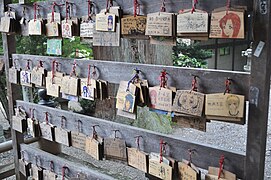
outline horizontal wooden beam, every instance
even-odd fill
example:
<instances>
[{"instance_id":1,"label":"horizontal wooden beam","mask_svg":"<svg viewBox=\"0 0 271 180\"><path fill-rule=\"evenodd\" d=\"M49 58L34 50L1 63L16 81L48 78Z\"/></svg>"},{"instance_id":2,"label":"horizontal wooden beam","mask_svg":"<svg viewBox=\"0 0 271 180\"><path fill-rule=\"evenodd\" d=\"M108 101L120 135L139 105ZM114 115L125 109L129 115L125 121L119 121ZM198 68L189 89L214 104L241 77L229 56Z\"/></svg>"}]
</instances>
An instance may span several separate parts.
<instances>
[{"instance_id":1,"label":"horizontal wooden beam","mask_svg":"<svg viewBox=\"0 0 271 180\"><path fill-rule=\"evenodd\" d=\"M84 165L69 161L65 159L51 154L34 147L29 145L21 144L20 146L22 151L26 152L25 153L25 159L27 162L31 162L32 164L36 164L36 158L38 158L38 161L43 168L50 170L50 161L53 161L54 165L54 172L55 172L60 175L62 174L62 167L66 165L69 169L67 173L68 177L77 177L77 174L83 172L87 177L87 179L98 179L113 180L114 178L99 172L91 169Z\"/></svg>"},{"instance_id":2,"label":"horizontal wooden beam","mask_svg":"<svg viewBox=\"0 0 271 180\"><path fill-rule=\"evenodd\" d=\"M171 12L178 13L182 9L192 9L192 0L172 0L170 1L165 1L165 4L167 12ZM148 13L159 12L161 5L161 0L151 0L153 1L145 0L140 0L139 3L140 3L141 13L146 15ZM210 12L214 9L226 6L226 1L208 0L204 1L199 1L197 8ZM73 11L72 15L79 17L87 15L88 11L88 6L86 0L76 0L73 7ZM34 13L34 9L32 4L21 5L19 4L11 4L10 7L14 8L19 17L23 17L23 7L26 7L27 11L26 12L26 19L33 19ZM114 5L120 5L123 10L125 14L133 14L133 0L114 0ZM48 13L51 13L51 7L53 0L38 2L40 9L40 13L41 17L46 18ZM250 11L252 8L252 1L240 0L232 0L230 5L235 6L239 5L242 6L247 6ZM102 9L106 8L106 0L92 0L96 5L98 13ZM65 14L65 6L59 6L61 7L56 6L56 11L62 13L62 17L66 17ZM63 4L65 1L56 0L58 1L54 1L59 4Z\"/></svg>"},{"instance_id":3,"label":"horizontal wooden beam","mask_svg":"<svg viewBox=\"0 0 271 180\"><path fill-rule=\"evenodd\" d=\"M97 68L100 76L99 78L107 81L110 83L119 84L120 81L125 80L127 81L131 79L132 75L133 69L137 68L142 71L142 78L147 79L151 87L152 86L159 85L159 79L160 73L162 69L166 69L169 74L168 77L169 77L168 84L171 86L177 87L177 89L190 89L192 80L194 75L199 77L198 81L199 91L205 93L211 93L224 92L225 88L225 81L228 77L232 79L232 83L231 87L232 93L242 94L248 97L249 89L249 80L250 76L249 73L228 71L214 70L203 69L187 68L168 66L157 65L141 64L121 62L106 61L94 60L88 60L76 59L77 67L77 72L79 73L79 77L87 77L88 69L88 65L95 65ZM27 61L25 60L30 59L31 61L30 66L32 67L37 66L40 60L44 62L44 66L47 70L51 70L51 66L53 59L61 63L60 67L60 71L70 74L72 68L72 64L74 59L63 58L59 57L27 55L19 54L13 54L12 56L16 61L16 65L21 68L25 69ZM171 62L171 56L167 59Z\"/></svg>"},{"instance_id":4,"label":"horizontal wooden beam","mask_svg":"<svg viewBox=\"0 0 271 180\"><path fill-rule=\"evenodd\" d=\"M55 125L59 127L61 126L61 116L67 117L67 122L66 126L68 130L74 131L78 131L77 126L77 120L82 120L82 125L83 133L87 135L92 135L92 126L99 125L97 132L100 136L104 137L108 137L114 135L113 130L120 130L118 137L125 139L128 146L136 147L135 141L135 137L141 135L143 139L140 146L146 152L159 152L159 144L161 139L168 143L167 150L168 155L178 160L184 159L188 159L188 149L196 149L197 153L193 158L193 162L198 166L205 169L208 169L208 166L219 166L219 159L222 154L225 156L225 169L229 170L237 174L239 178L244 178L244 167L245 157L243 153L241 153L219 149L213 146L202 144L190 142L184 139L147 130L122 124L117 123L101 119L83 115L75 114L72 112L62 110L43 106L31 103L21 101L17 101L17 106L21 106L27 113L29 116L30 112L30 108L35 108L35 115L38 120L43 121L45 117L44 112L49 112L50 122Z\"/></svg>"}]
</instances>

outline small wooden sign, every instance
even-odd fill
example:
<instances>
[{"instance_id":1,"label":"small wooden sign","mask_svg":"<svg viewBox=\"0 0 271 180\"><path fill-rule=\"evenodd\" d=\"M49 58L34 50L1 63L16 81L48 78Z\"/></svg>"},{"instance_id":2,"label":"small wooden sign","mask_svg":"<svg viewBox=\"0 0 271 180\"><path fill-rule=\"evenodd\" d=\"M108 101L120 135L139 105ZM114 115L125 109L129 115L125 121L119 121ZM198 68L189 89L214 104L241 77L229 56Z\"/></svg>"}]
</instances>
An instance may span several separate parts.
<instances>
[{"instance_id":1,"label":"small wooden sign","mask_svg":"<svg viewBox=\"0 0 271 180\"><path fill-rule=\"evenodd\" d=\"M59 23L55 22L48 22L46 25L46 36L49 37L56 37L60 36L60 27Z\"/></svg>"},{"instance_id":2,"label":"small wooden sign","mask_svg":"<svg viewBox=\"0 0 271 180\"><path fill-rule=\"evenodd\" d=\"M27 118L27 134L31 135L33 137L39 137L40 135L39 123L38 120L30 118Z\"/></svg>"},{"instance_id":3,"label":"small wooden sign","mask_svg":"<svg viewBox=\"0 0 271 180\"><path fill-rule=\"evenodd\" d=\"M97 96L101 99L99 100L104 100L108 98L109 97L108 92L108 82L103 80L99 80L101 79L97 80L97 82L99 86L100 87L96 89L99 89L99 93L101 93Z\"/></svg>"},{"instance_id":4,"label":"small wooden sign","mask_svg":"<svg viewBox=\"0 0 271 180\"><path fill-rule=\"evenodd\" d=\"M77 77L65 76L64 76L62 80L61 88L61 92L67 94L74 96L78 96L79 94L79 90L78 92L79 86L79 79Z\"/></svg>"},{"instance_id":5,"label":"small wooden sign","mask_svg":"<svg viewBox=\"0 0 271 180\"><path fill-rule=\"evenodd\" d=\"M128 158L128 165L129 165L138 169L146 173L148 172L147 167L147 162L148 158L147 154L143 152L136 148L127 148Z\"/></svg>"},{"instance_id":6,"label":"small wooden sign","mask_svg":"<svg viewBox=\"0 0 271 180\"><path fill-rule=\"evenodd\" d=\"M43 178L43 169L42 168L37 166L37 165L32 164L32 176L33 180L39 180Z\"/></svg>"},{"instance_id":7,"label":"small wooden sign","mask_svg":"<svg viewBox=\"0 0 271 180\"><path fill-rule=\"evenodd\" d=\"M72 38L73 36L73 22L69 20L63 20L61 24L62 36L64 38Z\"/></svg>"},{"instance_id":8,"label":"small wooden sign","mask_svg":"<svg viewBox=\"0 0 271 180\"><path fill-rule=\"evenodd\" d=\"M80 37L89 38L93 38L94 31L95 25L95 21L89 20L91 21L82 22L80 25Z\"/></svg>"},{"instance_id":9,"label":"small wooden sign","mask_svg":"<svg viewBox=\"0 0 271 180\"><path fill-rule=\"evenodd\" d=\"M147 15L147 16L146 35L153 36L173 36L175 35L173 31L173 13L159 12L157 13L152 13Z\"/></svg>"},{"instance_id":10,"label":"small wooden sign","mask_svg":"<svg viewBox=\"0 0 271 180\"><path fill-rule=\"evenodd\" d=\"M47 39L47 54L50 55L62 55L62 39Z\"/></svg>"},{"instance_id":11,"label":"small wooden sign","mask_svg":"<svg viewBox=\"0 0 271 180\"><path fill-rule=\"evenodd\" d=\"M47 16L47 22L55 22L59 24L61 23L61 14L56 12L53 13L48 13ZM54 19L52 19L52 14L54 15Z\"/></svg>"},{"instance_id":12,"label":"small wooden sign","mask_svg":"<svg viewBox=\"0 0 271 180\"><path fill-rule=\"evenodd\" d=\"M71 131L67 130L63 128L57 128L59 127L55 128L55 141L59 143L67 146L71 146Z\"/></svg>"},{"instance_id":13,"label":"small wooden sign","mask_svg":"<svg viewBox=\"0 0 271 180\"><path fill-rule=\"evenodd\" d=\"M55 126L52 125L48 123L48 124L44 122L42 123L40 123L41 136L42 138L50 141L54 141L55 139Z\"/></svg>"},{"instance_id":14,"label":"small wooden sign","mask_svg":"<svg viewBox=\"0 0 271 180\"><path fill-rule=\"evenodd\" d=\"M177 34L180 33L208 33L208 13L206 12L196 10L195 12L191 13L191 10L187 11L186 11L177 15Z\"/></svg>"},{"instance_id":15,"label":"small wooden sign","mask_svg":"<svg viewBox=\"0 0 271 180\"><path fill-rule=\"evenodd\" d=\"M112 13L100 13L96 15L96 30L99 31L113 32L117 29L115 29L116 23L116 15Z\"/></svg>"},{"instance_id":16,"label":"small wooden sign","mask_svg":"<svg viewBox=\"0 0 271 180\"><path fill-rule=\"evenodd\" d=\"M179 174L181 180L187 180L185 179L192 180L201 180L201 175L200 171L192 164L190 165L189 166L187 162L178 162L178 166Z\"/></svg>"},{"instance_id":17,"label":"small wooden sign","mask_svg":"<svg viewBox=\"0 0 271 180\"><path fill-rule=\"evenodd\" d=\"M84 99L95 100L96 97L97 99L97 93L98 95L97 90L98 86L97 85L97 81L94 79L90 79L90 81L88 84L88 78L85 78L81 79L81 97Z\"/></svg>"},{"instance_id":18,"label":"small wooden sign","mask_svg":"<svg viewBox=\"0 0 271 180\"><path fill-rule=\"evenodd\" d=\"M103 156L103 140L102 138L98 136L97 140L92 137L87 137L85 143L85 152L97 160L102 160Z\"/></svg>"},{"instance_id":19,"label":"small wooden sign","mask_svg":"<svg viewBox=\"0 0 271 180\"><path fill-rule=\"evenodd\" d=\"M30 176L30 172L31 164L26 162L25 160L21 159L19 159L19 170L25 177L29 177Z\"/></svg>"},{"instance_id":20,"label":"small wooden sign","mask_svg":"<svg viewBox=\"0 0 271 180\"><path fill-rule=\"evenodd\" d=\"M127 161L127 156L126 145L125 140L117 138L105 138L104 141L104 154L106 159L114 159L118 160Z\"/></svg>"},{"instance_id":21,"label":"small wooden sign","mask_svg":"<svg viewBox=\"0 0 271 180\"><path fill-rule=\"evenodd\" d=\"M206 95L205 112L206 116L219 117L224 117L228 120L232 119L232 121L237 121L243 118L244 114L244 102L245 104L244 96L240 95L232 94L216 93L218 94L210 94Z\"/></svg>"},{"instance_id":22,"label":"small wooden sign","mask_svg":"<svg viewBox=\"0 0 271 180\"><path fill-rule=\"evenodd\" d=\"M31 20L30 21L28 25L29 25L29 35L42 35L43 33L43 24L42 20L36 19L37 20L33 19Z\"/></svg>"},{"instance_id":23,"label":"small wooden sign","mask_svg":"<svg viewBox=\"0 0 271 180\"><path fill-rule=\"evenodd\" d=\"M174 111L188 115L194 116L201 117L203 112L204 100L205 95L201 93L189 90L178 90L175 97L173 104L173 111Z\"/></svg>"},{"instance_id":24,"label":"small wooden sign","mask_svg":"<svg viewBox=\"0 0 271 180\"><path fill-rule=\"evenodd\" d=\"M172 110L172 100L173 94L172 90L164 88L156 87L151 87L149 88L150 104L151 102L150 107L154 109L158 109L171 112Z\"/></svg>"},{"instance_id":25,"label":"small wooden sign","mask_svg":"<svg viewBox=\"0 0 271 180\"><path fill-rule=\"evenodd\" d=\"M9 82L15 84L19 84L20 80L19 82L20 76L20 71L18 71L14 66L11 68L9 68Z\"/></svg>"},{"instance_id":26,"label":"small wooden sign","mask_svg":"<svg viewBox=\"0 0 271 180\"><path fill-rule=\"evenodd\" d=\"M94 30L93 41L93 46L110 46L114 47L116 46L120 46L120 23L116 23L116 32L101 32Z\"/></svg>"},{"instance_id":27,"label":"small wooden sign","mask_svg":"<svg viewBox=\"0 0 271 180\"><path fill-rule=\"evenodd\" d=\"M55 97L59 97L60 95L60 87L59 85L52 82L52 77L46 77L46 85L47 95L53 96Z\"/></svg>"},{"instance_id":28,"label":"small wooden sign","mask_svg":"<svg viewBox=\"0 0 271 180\"><path fill-rule=\"evenodd\" d=\"M124 35L145 35L146 28L147 18L146 16L129 16L121 19L121 34Z\"/></svg>"},{"instance_id":29,"label":"small wooden sign","mask_svg":"<svg viewBox=\"0 0 271 180\"><path fill-rule=\"evenodd\" d=\"M208 174L205 175L205 179L208 180L216 180L218 179L219 169L220 168L213 167L209 167L208 170ZM237 180L236 175L230 172L223 169L220 176L219 180Z\"/></svg>"},{"instance_id":30,"label":"small wooden sign","mask_svg":"<svg viewBox=\"0 0 271 180\"><path fill-rule=\"evenodd\" d=\"M77 132L71 131L71 145L76 148L83 150L85 150L86 142L86 137L88 137L84 134L80 132Z\"/></svg>"},{"instance_id":31,"label":"small wooden sign","mask_svg":"<svg viewBox=\"0 0 271 180\"><path fill-rule=\"evenodd\" d=\"M164 162L160 163L159 161L150 159L149 162L149 174L150 174L161 179L166 180L171 180L172 178L172 167L167 164L163 163Z\"/></svg>"},{"instance_id":32,"label":"small wooden sign","mask_svg":"<svg viewBox=\"0 0 271 180\"><path fill-rule=\"evenodd\" d=\"M7 33L9 33L11 30L11 18L9 17L1 17L0 28L0 32Z\"/></svg>"},{"instance_id":33,"label":"small wooden sign","mask_svg":"<svg viewBox=\"0 0 271 180\"><path fill-rule=\"evenodd\" d=\"M13 129L21 133L23 133L27 131L27 122L25 117L17 115L16 115L12 117L12 129Z\"/></svg>"},{"instance_id":34,"label":"small wooden sign","mask_svg":"<svg viewBox=\"0 0 271 180\"><path fill-rule=\"evenodd\" d=\"M242 39L245 37L244 24L244 11L236 11L231 10L227 11L213 12L211 16L211 20L210 33L209 37L212 38L227 38L238 39Z\"/></svg>"},{"instance_id":35,"label":"small wooden sign","mask_svg":"<svg viewBox=\"0 0 271 180\"><path fill-rule=\"evenodd\" d=\"M57 174L49 170L43 170L43 180L56 180L57 176Z\"/></svg>"},{"instance_id":36,"label":"small wooden sign","mask_svg":"<svg viewBox=\"0 0 271 180\"><path fill-rule=\"evenodd\" d=\"M24 86L32 87L31 80L31 72L27 70L24 70L20 71L20 84Z\"/></svg>"},{"instance_id":37,"label":"small wooden sign","mask_svg":"<svg viewBox=\"0 0 271 180\"><path fill-rule=\"evenodd\" d=\"M34 67L32 71L31 72L31 83L35 85L37 87L44 87L45 85L45 80L46 70L44 68L40 67Z\"/></svg>"}]
</instances>

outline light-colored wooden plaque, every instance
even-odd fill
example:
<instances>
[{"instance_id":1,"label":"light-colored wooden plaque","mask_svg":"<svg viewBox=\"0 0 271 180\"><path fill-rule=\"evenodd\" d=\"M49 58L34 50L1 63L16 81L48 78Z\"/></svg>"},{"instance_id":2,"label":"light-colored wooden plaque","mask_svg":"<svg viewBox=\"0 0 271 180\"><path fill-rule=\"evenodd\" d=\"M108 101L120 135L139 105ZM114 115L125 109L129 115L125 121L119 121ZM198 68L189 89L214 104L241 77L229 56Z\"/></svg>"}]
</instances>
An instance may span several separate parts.
<instances>
[{"instance_id":1,"label":"light-colored wooden plaque","mask_svg":"<svg viewBox=\"0 0 271 180\"><path fill-rule=\"evenodd\" d=\"M127 148L128 158L128 165L129 165L138 169L146 173L147 173L147 154L141 151L136 148Z\"/></svg>"},{"instance_id":2,"label":"light-colored wooden plaque","mask_svg":"<svg viewBox=\"0 0 271 180\"><path fill-rule=\"evenodd\" d=\"M145 35L146 28L147 18L146 16L135 16L137 17L132 16L128 16L121 19L121 34L124 35Z\"/></svg>"},{"instance_id":3,"label":"light-colored wooden plaque","mask_svg":"<svg viewBox=\"0 0 271 180\"><path fill-rule=\"evenodd\" d=\"M96 31L105 31L113 32L117 29L115 29L116 23L116 15L112 13L100 13L96 15Z\"/></svg>"},{"instance_id":4,"label":"light-colored wooden plaque","mask_svg":"<svg viewBox=\"0 0 271 180\"><path fill-rule=\"evenodd\" d=\"M147 15L147 19L146 32L145 34L151 36L172 36L174 35L173 30L173 14L171 13L160 12L156 13L152 13Z\"/></svg>"}]
</instances>

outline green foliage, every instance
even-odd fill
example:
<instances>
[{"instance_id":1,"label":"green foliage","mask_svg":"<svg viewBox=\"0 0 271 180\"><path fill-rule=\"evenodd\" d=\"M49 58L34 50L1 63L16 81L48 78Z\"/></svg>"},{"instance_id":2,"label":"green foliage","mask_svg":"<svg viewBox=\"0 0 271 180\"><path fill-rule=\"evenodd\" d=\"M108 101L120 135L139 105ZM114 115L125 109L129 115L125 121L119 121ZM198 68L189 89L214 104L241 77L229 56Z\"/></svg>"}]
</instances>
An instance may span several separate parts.
<instances>
[{"instance_id":1,"label":"green foliage","mask_svg":"<svg viewBox=\"0 0 271 180\"><path fill-rule=\"evenodd\" d=\"M44 36L31 36L27 37L21 36L16 36L16 44L17 44L16 48L16 52L20 54L24 54L39 55L45 55L46 53L46 37Z\"/></svg>"},{"instance_id":2,"label":"green foliage","mask_svg":"<svg viewBox=\"0 0 271 180\"><path fill-rule=\"evenodd\" d=\"M87 99L82 99L80 98L79 102L81 107L82 107L83 110L80 112L79 113L86 115L92 115L95 111L96 102L95 101L85 100Z\"/></svg>"},{"instance_id":3,"label":"green foliage","mask_svg":"<svg viewBox=\"0 0 271 180\"><path fill-rule=\"evenodd\" d=\"M173 53L172 57L173 61L173 65L183 67L203 68L207 68L207 62L205 61L206 59L211 57L213 53L207 50L201 49L198 43L196 43L189 45L183 42L179 42L178 41L177 46L173 47Z\"/></svg>"}]
</instances>

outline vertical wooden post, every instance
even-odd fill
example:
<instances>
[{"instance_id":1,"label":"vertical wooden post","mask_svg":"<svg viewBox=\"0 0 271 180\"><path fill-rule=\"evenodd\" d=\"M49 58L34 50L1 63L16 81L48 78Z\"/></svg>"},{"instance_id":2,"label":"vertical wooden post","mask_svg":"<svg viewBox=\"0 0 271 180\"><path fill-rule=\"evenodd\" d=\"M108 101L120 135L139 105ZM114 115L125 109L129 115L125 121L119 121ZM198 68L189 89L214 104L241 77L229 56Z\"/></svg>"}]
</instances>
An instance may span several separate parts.
<instances>
[{"instance_id":1,"label":"vertical wooden post","mask_svg":"<svg viewBox=\"0 0 271 180\"><path fill-rule=\"evenodd\" d=\"M6 75L8 99L9 113L8 117L10 120L12 119L14 102L13 92L15 92L19 95L18 91L15 90L16 86L14 86L10 83L9 82L9 78L8 71L12 64L11 54L16 52L16 46L15 35L8 35L4 33L2 33L3 46L4 54L5 65ZM17 132L13 130L11 130L12 136L13 149L15 166L16 179L21 180L19 179L23 179L22 175L19 171L19 163L18 159L20 158L20 150L19 146L23 141L23 134ZM11 0L0 0L0 4L2 5L1 10L1 16L3 15L7 4L11 3ZM11 127L12 125L12 120L11 122Z\"/></svg>"},{"instance_id":2,"label":"vertical wooden post","mask_svg":"<svg viewBox=\"0 0 271 180\"><path fill-rule=\"evenodd\" d=\"M267 127L268 119L269 100L270 86L270 51L271 53L270 44L271 37L270 34L270 14L271 2L267 0L254 0L254 41L253 48L254 52L258 45L260 41L265 43L264 47L259 57L253 55L252 60L251 76L250 89L250 105L248 125L247 145L246 158L246 168L245 179L250 180L260 180L264 179L265 156L266 148Z\"/></svg>"}]
</instances>

